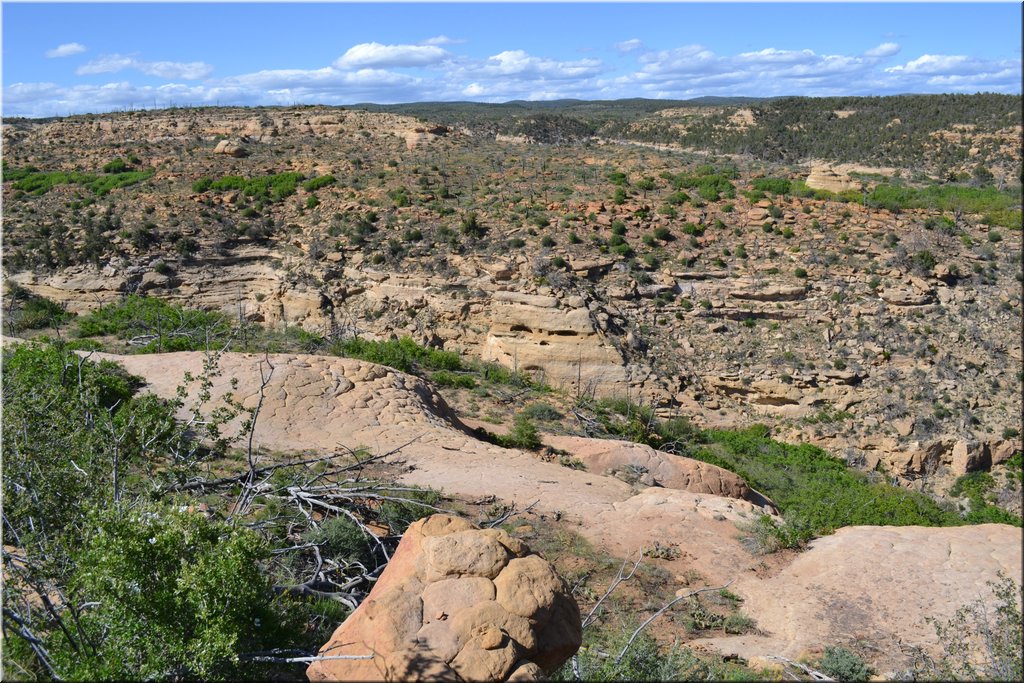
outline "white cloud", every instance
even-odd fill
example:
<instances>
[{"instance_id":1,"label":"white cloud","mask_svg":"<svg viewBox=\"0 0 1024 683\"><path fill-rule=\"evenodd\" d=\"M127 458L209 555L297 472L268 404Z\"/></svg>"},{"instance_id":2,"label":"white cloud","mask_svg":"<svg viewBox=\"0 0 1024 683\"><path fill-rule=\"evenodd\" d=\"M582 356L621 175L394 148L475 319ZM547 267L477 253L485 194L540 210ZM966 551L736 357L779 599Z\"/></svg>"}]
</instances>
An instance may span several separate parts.
<instances>
[{"instance_id":1,"label":"white cloud","mask_svg":"<svg viewBox=\"0 0 1024 683\"><path fill-rule=\"evenodd\" d=\"M901 46L899 44L891 42L887 42L868 50L864 54L865 57L874 58L883 58L895 55L901 50Z\"/></svg>"},{"instance_id":2,"label":"white cloud","mask_svg":"<svg viewBox=\"0 0 1024 683\"><path fill-rule=\"evenodd\" d=\"M974 60L962 55L938 54L922 54L919 58L909 60L903 66L891 67L885 71L891 74L905 72L909 74L938 74L945 72L962 70Z\"/></svg>"},{"instance_id":3,"label":"white cloud","mask_svg":"<svg viewBox=\"0 0 1024 683\"><path fill-rule=\"evenodd\" d=\"M48 58L58 58L71 56L85 52L87 48L83 45L76 42L61 44L56 48L46 51L44 55Z\"/></svg>"},{"instance_id":4,"label":"white cloud","mask_svg":"<svg viewBox=\"0 0 1024 683\"><path fill-rule=\"evenodd\" d=\"M377 67L416 67L427 66L439 63L449 57L449 53L436 45L385 45L375 42L358 44L352 47L341 57L333 65L339 68Z\"/></svg>"},{"instance_id":5,"label":"white cloud","mask_svg":"<svg viewBox=\"0 0 1024 683\"><path fill-rule=\"evenodd\" d=\"M790 50L781 50L773 48L766 48L759 51L737 54L737 61L758 65L769 64L773 65L784 64L806 64L815 62L819 57L810 49L796 51Z\"/></svg>"},{"instance_id":6,"label":"white cloud","mask_svg":"<svg viewBox=\"0 0 1024 683\"><path fill-rule=\"evenodd\" d=\"M602 69L602 61L595 59L585 59L574 61L561 61L545 58L535 57L522 50L510 50L496 54L479 63L466 65L466 72L485 77L509 77L555 79L583 78L595 75Z\"/></svg>"},{"instance_id":7,"label":"white cloud","mask_svg":"<svg viewBox=\"0 0 1024 683\"><path fill-rule=\"evenodd\" d=\"M941 55L925 54L904 64L886 68L884 71L889 82L900 85L904 90L918 88L928 92L977 92L982 90L997 92L1020 92L1021 72L1021 60L991 60L975 58L963 55Z\"/></svg>"},{"instance_id":8,"label":"white cloud","mask_svg":"<svg viewBox=\"0 0 1024 683\"><path fill-rule=\"evenodd\" d=\"M627 53L642 49L644 46L642 41L634 38L614 44L613 48L622 53Z\"/></svg>"},{"instance_id":9,"label":"white cloud","mask_svg":"<svg viewBox=\"0 0 1024 683\"><path fill-rule=\"evenodd\" d=\"M454 39L444 35L440 35L438 36L432 37L425 40L420 43L421 45L432 46L449 45L462 44L466 42L464 39Z\"/></svg>"},{"instance_id":10,"label":"white cloud","mask_svg":"<svg viewBox=\"0 0 1024 683\"><path fill-rule=\"evenodd\" d=\"M115 73L127 69L133 69L145 74L171 80L175 79L196 80L209 76L213 72L213 67L203 62L191 62L187 63L164 61L149 62L140 60L133 56L127 55L112 54L102 56L85 64L76 69L76 75L90 75L108 73Z\"/></svg>"},{"instance_id":11,"label":"white cloud","mask_svg":"<svg viewBox=\"0 0 1024 683\"><path fill-rule=\"evenodd\" d=\"M126 80L104 84L15 83L2 89L4 116L41 116L145 107L220 104L255 105L386 103L467 99L494 102L522 99L612 99L628 97L687 98L703 96L870 95L910 92L1020 92L1021 62L1018 54L1011 60L988 60L959 55L924 55L883 69L883 60L901 51L895 42L882 43L859 54L819 54L809 49L785 49L772 46L721 56L702 44L686 45L664 50L649 50L635 38L614 45L622 55L609 65L596 58L564 59L532 54L522 49L508 49L480 59L440 47L459 43L445 36L434 36L417 45L357 44L329 65L307 69L268 69L213 79L211 66L203 62L145 61L135 55L110 54L97 57L77 69L80 75L112 74L133 71L164 79L201 82L142 86Z\"/></svg>"}]
</instances>

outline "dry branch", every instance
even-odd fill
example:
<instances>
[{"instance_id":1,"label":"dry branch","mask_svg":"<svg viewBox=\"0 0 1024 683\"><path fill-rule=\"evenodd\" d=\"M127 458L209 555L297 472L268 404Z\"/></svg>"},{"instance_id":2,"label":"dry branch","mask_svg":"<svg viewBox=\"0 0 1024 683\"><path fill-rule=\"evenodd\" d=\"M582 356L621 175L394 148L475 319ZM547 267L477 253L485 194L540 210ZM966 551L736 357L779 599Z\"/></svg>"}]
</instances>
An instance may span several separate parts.
<instances>
[{"instance_id":1,"label":"dry branch","mask_svg":"<svg viewBox=\"0 0 1024 683\"><path fill-rule=\"evenodd\" d=\"M628 641L616 658L616 665L620 662L626 653L643 629L673 606L682 600L689 598L704 592L724 590L734 581L731 580L721 587L708 587L696 590L677 597L669 602L643 622L633 633Z\"/></svg>"}]
</instances>

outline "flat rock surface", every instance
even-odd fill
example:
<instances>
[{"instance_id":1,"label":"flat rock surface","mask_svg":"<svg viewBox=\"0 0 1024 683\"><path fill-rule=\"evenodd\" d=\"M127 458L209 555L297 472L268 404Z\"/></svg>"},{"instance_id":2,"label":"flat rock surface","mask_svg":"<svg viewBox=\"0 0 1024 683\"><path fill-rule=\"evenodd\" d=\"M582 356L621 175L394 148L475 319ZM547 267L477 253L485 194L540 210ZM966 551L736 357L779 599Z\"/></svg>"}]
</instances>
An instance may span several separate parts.
<instances>
[{"instance_id":1,"label":"flat rock surface","mask_svg":"<svg viewBox=\"0 0 1024 683\"><path fill-rule=\"evenodd\" d=\"M876 647L879 664L895 670L908 664L898 643L936 645L935 630L925 622L926 616L946 622L960 606L992 595L986 584L1001 571L1021 581L1022 530L1006 525L991 524L947 528L901 527L848 527L815 541L786 568L768 580L744 576L729 588L744 598L743 609L747 614L756 615L757 627L766 634L708 639L701 642L744 657L775 654L795 659L803 653L838 644L856 649L860 641Z\"/></svg>"}]
</instances>

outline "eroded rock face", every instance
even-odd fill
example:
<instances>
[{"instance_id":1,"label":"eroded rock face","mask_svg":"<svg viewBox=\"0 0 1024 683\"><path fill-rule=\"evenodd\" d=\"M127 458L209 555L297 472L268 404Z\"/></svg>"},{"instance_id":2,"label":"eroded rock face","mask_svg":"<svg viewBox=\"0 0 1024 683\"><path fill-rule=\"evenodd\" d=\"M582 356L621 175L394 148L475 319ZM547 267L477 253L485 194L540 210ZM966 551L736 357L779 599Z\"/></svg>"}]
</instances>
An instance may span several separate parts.
<instances>
[{"instance_id":1,"label":"eroded rock face","mask_svg":"<svg viewBox=\"0 0 1024 683\"><path fill-rule=\"evenodd\" d=\"M582 306L570 306L554 297L508 291L494 292L491 305L492 323L480 353L484 360L498 362L513 369L542 374L544 382L571 391L587 391L602 394L614 393L626 380L625 363L620 353L595 327L588 309Z\"/></svg>"},{"instance_id":2,"label":"eroded rock face","mask_svg":"<svg viewBox=\"0 0 1024 683\"><path fill-rule=\"evenodd\" d=\"M337 630L321 650L320 655L372 655L371 659L315 661L306 672L309 680L536 680L560 666L578 649L582 639L580 611L568 587L548 562L500 529L477 529L467 521L446 515L435 515L410 525L389 565L366 600Z\"/></svg>"},{"instance_id":3,"label":"eroded rock face","mask_svg":"<svg viewBox=\"0 0 1024 683\"><path fill-rule=\"evenodd\" d=\"M859 184L854 180L845 174L841 174L834 169L826 166L814 166L806 180L807 186L816 189L821 189L838 193L854 189L859 189Z\"/></svg>"}]
</instances>

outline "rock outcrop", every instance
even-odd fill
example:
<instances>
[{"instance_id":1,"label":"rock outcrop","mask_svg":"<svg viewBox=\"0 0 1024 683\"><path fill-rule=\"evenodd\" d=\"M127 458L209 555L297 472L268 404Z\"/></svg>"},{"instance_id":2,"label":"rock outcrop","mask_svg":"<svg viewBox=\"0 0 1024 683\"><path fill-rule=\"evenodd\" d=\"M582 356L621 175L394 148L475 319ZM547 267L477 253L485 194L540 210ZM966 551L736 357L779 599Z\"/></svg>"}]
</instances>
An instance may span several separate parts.
<instances>
[{"instance_id":1,"label":"rock outcrop","mask_svg":"<svg viewBox=\"0 0 1024 683\"><path fill-rule=\"evenodd\" d=\"M589 309L583 306L583 300L571 303L554 297L507 291L494 292L491 305L492 324L481 350L482 358L523 372L540 374L546 383L574 392L606 394L619 391L626 380L625 363L619 351L595 328Z\"/></svg>"},{"instance_id":2,"label":"rock outcrop","mask_svg":"<svg viewBox=\"0 0 1024 683\"><path fill-rule=\"evenodd\" d=\"M373 591L321 649L320 655L367 655L368 659L326 660L314 662L307 671L309 680L463 680L470 681L537 680L556 669L577 650L582 640L580 611L569 589L548 562L500 529L478 529L464 519L436 514L411 525Z\"/></svg>"},{"instance_id":3,"label":"rock outcrop","mask_svg":"<svg viewBox=\"0 0 1024 683\"><path fill-rule=\"evenodd\" d=\"M807 186L813 189L819 189L837 193L843 192L848 190L859 189L859 183L845 174L840 175L835 169L825 166L813 166L811 171L806 180Z\"/></svg>"},{"instance_id":4,"label":"rock outcrop","mask_svg":"<svg viewBox=\"0 0 1024 683\"><path fill-rule=\"evenodd\" d=\"M705 493L719 496L757 501L759 497L738 475L711 464L662 452L642 444L608 439L602 440L569 436L548 436L545 441L552 447L570 452L573 457L583 462L589 471L599 474L611 474L630 483L686 490L695 493Z\"/></svg>"}]
</instances>

